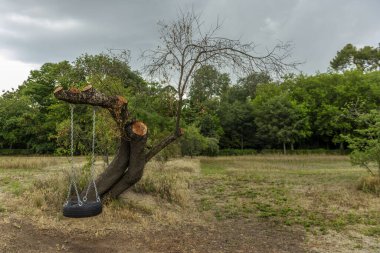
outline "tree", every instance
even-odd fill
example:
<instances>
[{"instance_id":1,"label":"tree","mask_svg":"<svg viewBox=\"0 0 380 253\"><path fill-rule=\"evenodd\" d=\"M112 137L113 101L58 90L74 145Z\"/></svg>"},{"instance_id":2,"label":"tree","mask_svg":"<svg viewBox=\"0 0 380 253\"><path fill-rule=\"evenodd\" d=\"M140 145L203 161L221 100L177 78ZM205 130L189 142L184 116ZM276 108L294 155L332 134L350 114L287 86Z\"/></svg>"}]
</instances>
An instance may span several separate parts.
<instances>
[{"instance_id":1,"label":"tree","mask_svg":"<svg viewBox=\"0 0 380 253\"><path fill-rule=\"evenodd\" d=\"M260 84L265 84L270 82L271 80L270 76L266 73L261 72L259 73L251 73L247 76L239 79L236 85L233 86L229 91L229 98L233 100L231 101L239 100L244 102L245 101L250 98L250 99L254 99L256 92L257 86Z\"/></svg>"},{"instance_id":2,"label":"tree","mask_svg":"<svg viewBox=\"0 0 380 253\"><path fill-rule=\"evenodd\" d=\"M311 76L301 75L287 78L282 85L284 90L288 90L291 98L299 104L303 104L307 109L312 135L308 140L307 146L329 148L338 144L341 149L348 143L341 138L341 134L350 134L356 128L355 115L352 113L367 113L372 109L377 108L380 102L379 98L380 91L379 87L380 79L379 72L375 71L368 73L364 73L355 69L355 71L346 71L343 73L322 73Z\"/></svg>"},{"instance_id":3,"label":"tree","mask_svg":"<svg viewBox=\"0 0 380 253\"><path fill-rule=\"evenodd\" d=\"M252 43L245 44L237 40L233 40L217 36L216 32L220 29L219 23L209 31L202 31L201 23L199 17L191 13L181 14L178 19L169 23L160 22L161 44L155 49L147 51L144 55L150 60L144 69L150 74L167 80L176 79L176 90L177 96L174 128L171 134L154 144L150 149L146 149L148 127L142 121L134 120L128 107L128 101L120 95L107 95L98 91L89 85L80 91L74 88L67 90L59 86L54 93L57 99L76 104L88 104L102 107L108 110L117 124L120 134L119 149L114 159L104 172L97 179L99 194L103 196L108 195L114 199L141 179L145 164L163 149L183 135L181 128L181 115L183 104L183 97L192 79L194 72L205 64L217 65L228 64L237 71L248 72L263 70L279 74L296 65L285 61L289 55L289 45L278 45L264 56L256 56L252 55L254 47Z\"/></svg>"},{"instance_id":4,"label":"tree","mask_svg":"<svg viewBox=\"0 0 380 253\"><path fill-rule=\"evenodd\" d=\"M228 74L219 72L215 67L208 65L201 66L196 72L195 70L189 90L189 108L193 114L191 118L194 119L188 123L195 123L199 128L202 135L206 137L211 137L217 139L218 141L223 132L220 121L216 113L220 105L221 97L229 87L230 83L230 79Z\"/></svg>"},{"instance_id":5,"label":"tree","mask_svg":"<svg viewBox=\"0 0 380 253\"><path fill-rule=\"evenodd\" d=\"M181 13L177 20L169 23L159 22L160 30L160 36L162 44L155 49L146 51L144 55L150 62L143 68L151 75L163 78L170 84L173 78L175 80L178 99L177 108L177 115L175 131L179 132L180 122L180 117L183 104L183 97L188 88L194 73L203 65L222 66L228 66L238 73L266 72L280 75L291 69L295 68L298 63L290 62L286 62L290 55L290 44L278 44L264 55L260 56L253 55L256 48L253 43L243 43L239 40L229 39L216 35L222 26L218 23L213 27L208 30L204 31L200 17L192 12L187 13Z\"/></svg>"},{"instance_id":6,"label":"tree","mask_svg":"<svg viewBox=\"0 0 380 253\"><path fill-rule=\"evenodd\" d=\"M375 163L378 169L378 176L380 176L380 110L371 110L369 113L360 115L357 120L359 127L355 130L353 134L349 135L343 135L342 137L349 143L349 147L352 151L350 155L352 163L363 167L367 169L370 174L375 175L375 173L371 170L370 165L371 163Z\"/></svg>"},{"instance_id":7,"label":"tree","mask_svg":"<svg viewBox=\"0 0 380 253\"><path fill-rule=\"evenodd\" d=\"M230 81L229 77L227 73L222 74L212 66L208 65L204 65L194 72L191 83L190 90L189 89L190 104L191 106L200 109L208 101L214 98L219 98L227 89L229 85Z\"/></svg>"},{"instance_id":8,"label":"tree","mask_svg":"<svg viewBox=\"0 0 380 253\"><path fill-rule=\"evenodd\" d=\"M31 106L32 104L29 98L21 95L15 92L6 92L0 99L0 146L12 149L13 148L30 148L31 144L30 140L32 139L31 137L35 135L39 127L38 121L36 119L37 114L38 110L35 106Z\"/></svg>"},{"instance_id":9,"label":"tree","mask_svg":"<svg viewBox=\"0 0 380 253\"><path fill-rule=\"evenodd\" d=\"M295 143L307 137L311 134L307 113L304 107L291 100L290 96L283 91L281 93L280 88L275 88L272 84L268 84L263 91L259 92L254 100L252 101L254 108L255 123L257 128L257 137L267 143L282 144L284 152L286 154L286 144L290 144L292 150ZM274 91L277 90L277 95ZM270 93L267 91L273 91Z\"/></svg>"},{"instance_id":10,"label":"tree","mask_svg":"<svg viewBox=\"0 0 380 253\"><path fill-rule=\"evenodd\" d=\"M223 100L217 112L223 130L223 134L220 139L220 144L221 148L236 148L243 149L247 147L253 147L253 143L255 139L255 127L254 122L253 107L250 101L246 101L242 102L237 100L233 102L229 102L228 100Z\"/></svg>"},{"instance_id":11,"label":"tree","mask_svg":"<svg viewBox=\"0 0 380 253\"><path fill-rule=\"evenodd\" d=\"M362 71L371 71L380 69L380 45L376 48L369 46L365 46L361 48L357 48L351 44L347 44L341 49L330 63L331 68L337 71L342 71L356 69Z\"/></svg>"}]
</instances>

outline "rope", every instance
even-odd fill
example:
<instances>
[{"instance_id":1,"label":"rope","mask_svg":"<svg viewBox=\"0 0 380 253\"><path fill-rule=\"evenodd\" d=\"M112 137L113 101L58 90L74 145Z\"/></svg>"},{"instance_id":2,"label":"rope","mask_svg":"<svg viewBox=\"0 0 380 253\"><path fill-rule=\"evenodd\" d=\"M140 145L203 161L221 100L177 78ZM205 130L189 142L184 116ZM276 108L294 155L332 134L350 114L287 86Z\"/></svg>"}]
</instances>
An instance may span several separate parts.
<instances>
[{"instance_id":1,"label":"rope","mask_svg":"<svg viewBox=\"0 0 380 253\"><path fill-rule=\"evenodd\" d=\"M70 183L66 201L65 205L67 205L69 202L70 197L72 192L72 188L74 188L77 198L78 204L80 207L83 203L81 200L76 181L75 180L76 176L74 162L74 105L70 104L70 115L71 113L70 122L70 140L71 144L70 151L70 160L71 168L70 179Z\"/></svg>"},{"instance_id":2,"label":"rope","mask_svg":"<svg viewBox=\"0 0 380 253\"><path fill-rule=\"evenodd\" d=\"M92 118L93 122L92 141L92 150L91 167L91 171L90 169L91 174L91 178L92 182L88 184L88 186L86 192L86 193L83 199L85 203L87 200L88 194L91 187L91 185L93 185L97 202L100 202L100 199L95 181L95 175L94 177L95 171L95 145L96 127L96 110L94 106L93 109L93 116Z\"/></svg>"}]
</instances>

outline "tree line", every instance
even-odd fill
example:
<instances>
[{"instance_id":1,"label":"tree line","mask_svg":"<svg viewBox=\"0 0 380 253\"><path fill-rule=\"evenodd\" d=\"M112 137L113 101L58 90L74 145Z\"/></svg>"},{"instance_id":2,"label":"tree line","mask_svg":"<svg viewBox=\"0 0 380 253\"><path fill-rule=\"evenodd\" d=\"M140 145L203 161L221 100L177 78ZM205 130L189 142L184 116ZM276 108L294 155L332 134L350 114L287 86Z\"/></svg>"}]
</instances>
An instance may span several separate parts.
<instances>
[{"instance_id":1,"label":"tree line","mask_svg":"<svg viewBox=\"0 0 380 253\"><path fill-rule=\"evenodd\" d=\"M230 75L211 65L205 65L195 71L182 102L182 116L180 124L184 131L184 136L168 149L163 151L163 156L178 154L189 155L217 155L221 149L281 149L285 152L289 149L345 149L359 145L356 139L363 135L364 131L379 123L380 90L379 49L370 47L358 49L348 43L330 63L331 68L330 72L311 75L297 74L288 74L280 80L274 80L265 72L254 73L232 82ZM54 98L53 91L57 85L67 88L75 86L79 88L89 83L105 94L113 95L118 94L128 99L130 109L136 117L149 125L150 140L147 146L153 146L154 142L168 134L175 124L175 116L178 102L176 89L163 83L145 80L140 73L132 70L123 54L116 55L103 53L96 55L82 55L73 62L45 63L40 69L31 71L29 77L17 90L7 91L0 98L0 148L13 150L26 149L34 153L66 154L68 149L69 119L69 105ZM75 149L77 154L84 154L90 150L91 118L92 107L77 105L75 109ZM97 140L97 151L106 156L114 152L113 142L118 138L116 127L106 112L98 111Z\"/></svg>"}]
</instances>

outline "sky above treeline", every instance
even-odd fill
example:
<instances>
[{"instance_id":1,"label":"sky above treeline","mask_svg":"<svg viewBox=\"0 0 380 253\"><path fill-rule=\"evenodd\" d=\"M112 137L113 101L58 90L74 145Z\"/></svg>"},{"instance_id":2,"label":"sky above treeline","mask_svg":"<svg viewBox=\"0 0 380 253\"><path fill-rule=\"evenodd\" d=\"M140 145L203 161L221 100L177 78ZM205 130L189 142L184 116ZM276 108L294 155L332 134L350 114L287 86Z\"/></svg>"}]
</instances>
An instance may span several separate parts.
<instances>
[{"instance_id":1,"label":"sky above treeline","mask_svg":"<svg viewBox=\"0 0 380 253\"><path fill-rule=\"evenodd\" d=\"M248 42L252 41L258 45L258 52L272 46L280 41L293 43L292 60L304 62L299 68L302 72L309 74L327 71L329 62L345 44L351 43L359 47L366 45L377 46L380 41L380 0L374 0L246 0L106 0L0 0L0 91L15 88L25 80L32 69L38 69L43 63L67 60L72 61L83 53L97 54L112 49L125 49L131 52L131 69L139 70L141 64L138 58L144 50L157 46L159 39L157 22L161 20L168 21L175 19L180 10L185 11L193 9L195 13L201 13L205 28L221 20L223 26L219 35Z\"/></svg>"}]
</instances>

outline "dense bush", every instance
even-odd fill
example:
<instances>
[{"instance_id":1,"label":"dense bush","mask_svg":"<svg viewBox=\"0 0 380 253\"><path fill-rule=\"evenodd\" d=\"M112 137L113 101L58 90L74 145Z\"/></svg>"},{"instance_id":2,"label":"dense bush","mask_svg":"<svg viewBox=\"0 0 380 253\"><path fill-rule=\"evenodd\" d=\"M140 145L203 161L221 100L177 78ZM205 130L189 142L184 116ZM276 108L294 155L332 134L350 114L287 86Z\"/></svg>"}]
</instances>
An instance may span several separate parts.
<instances>
[{"instance_id":1,"label":"dense bush","mask_svg":"<svg viewBox=\"0 0 380 253\"><path fill-rule=\"evenodd\" d=\"M182 156L193 156L202 155L211 156L215 156L219 154L219 150L218 139L209 137L205 137L201 134L199 128L192 125L185 129L185 135L181 138L180 142L181 148L181 152Z\"/></svg>"},{"instance_id":2,"label":"dense bush","mask_svg":"<svg viewBox=\"0 0 380 253\"><path fill-rule=\"evenodd\" d=\"M201 155L210 156L217 156L219 153L219 149L218 140L215 138L205 138L203 143L202 152L201 150Z\"/></svg>"}]
</instances>

